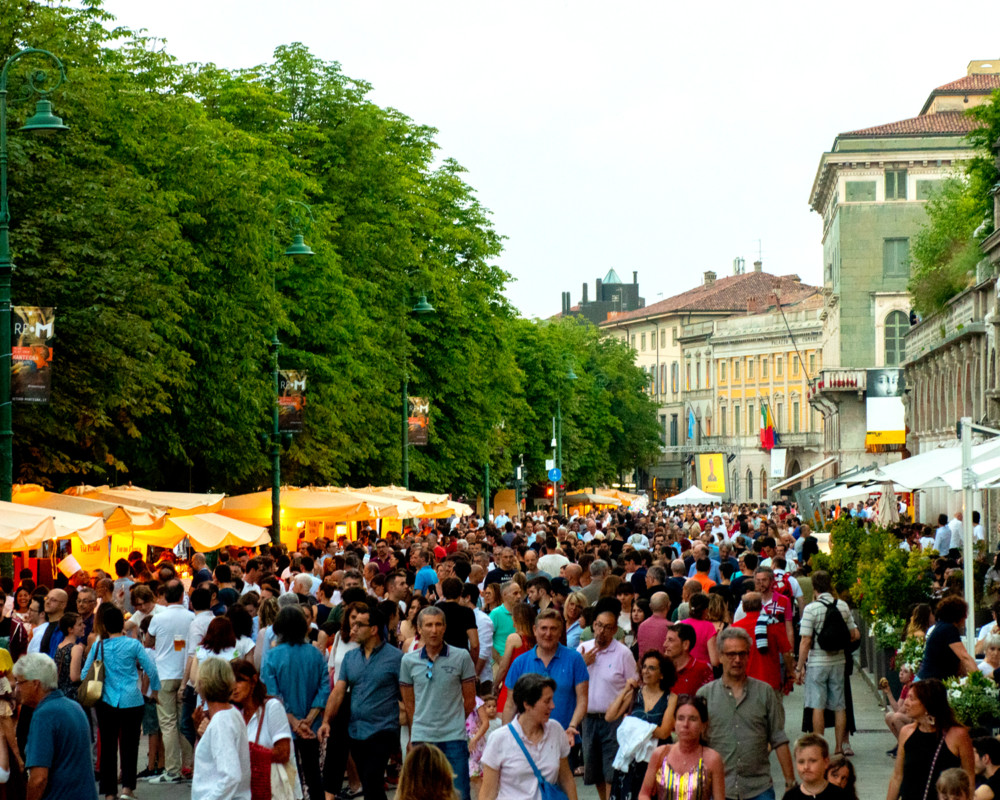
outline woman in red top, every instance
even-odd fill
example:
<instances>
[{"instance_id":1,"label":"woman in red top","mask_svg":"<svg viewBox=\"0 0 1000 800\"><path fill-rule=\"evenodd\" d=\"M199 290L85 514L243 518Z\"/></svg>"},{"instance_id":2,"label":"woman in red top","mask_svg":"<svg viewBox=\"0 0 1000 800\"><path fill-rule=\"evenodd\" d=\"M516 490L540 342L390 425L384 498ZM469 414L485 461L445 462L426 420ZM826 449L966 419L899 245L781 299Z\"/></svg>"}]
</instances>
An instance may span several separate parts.
<instances>
[{"instance_id":1,"label":"woman in red top","mask_svg":"<svg viewBox=\"0 0 1000 800\"><path fill-rule=\"evenodd\" d=\"M499 713L503 711L507 697L507 688L505 684L506 675L511 665L515 659L535 646L533 627L536 613L533 607L525 603L519 603L512 609L512 620L514 624L515 632L507 636L504 646L504 652L497 673L494 685L502 687L497 697L497 709Z\"/></svg>"}]
</instances>

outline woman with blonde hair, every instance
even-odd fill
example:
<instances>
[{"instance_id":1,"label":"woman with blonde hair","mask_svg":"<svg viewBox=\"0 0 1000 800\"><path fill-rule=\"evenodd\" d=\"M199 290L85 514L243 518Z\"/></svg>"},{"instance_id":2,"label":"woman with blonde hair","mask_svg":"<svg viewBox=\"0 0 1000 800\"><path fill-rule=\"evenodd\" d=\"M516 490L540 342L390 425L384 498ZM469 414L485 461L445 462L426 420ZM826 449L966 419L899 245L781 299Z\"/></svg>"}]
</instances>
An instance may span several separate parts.
<instances>
[{"instance_id":1,"label":"woman with blonde hair","mask_svg":"<svg viewBox=\"0 0 1000 800\"><path fill-rule=\"evenodd\" d=\"M432 744L421 743L413 746L407 756L400 774L395 796L396 800L457 800L458 794L454 787L454 774L447 759L441 750Z\"/></svg>"},{"instance_id":2,"label":"woman with blonde hair","mask_svg":"<svg viewBox=\"0 0 1000 800\"><path fill-rule=\"evenodd\" d=\"M253 663L259 671L265 652L274 646L274 638L272 627L280 609L276 598L269 597L260 603L258 610L258 634L256 644L253 650Z\"/></svg>"},{"instance_id":3,"label":"woman with blonde hair","mask_svg":"<svg viewBox=\"0 0 1000 800\"><path fill-rule=\"evenodd\" d=\"M708 607L704 614L704 619L713 622L718 633L731 623L731 618L728 605L725 599L721 594L709 593Z\"/></svg>"},{"instance_id":4,"label":"woman with blonde hair","mask_svg":"<svg viewBox=\"0 0 1000 800\"><path fill-rule=\"evenodd\" d=\"M579 645L584 623L582 618L583 612L589 605L586 595L578 591L569 594L564 604L563 611L565 623L567 647L575 650Z\"/></svg>"},{"instance_id":5,"label":"woman with blonde hair","mask_svg":"<svg viewBox=\"0 0 1000 800\"><path fill-rule=\"evenodd\" d=\"M510 666L516 658L535 646L535 640L533 630L536 613L532 606L523 603L519 603L513 607L512 616L515 632L508 635L504 644L503 656L499 665L494 684L502 687L497 697L497 708L499 712L503 711L507 697L507 688L504 682Z\"/></svg>"},{"instance_id":6,"label":"woman with blonde hair","mask_svg":"<svg viewBox=\"0 0 1000 800\"><path fill-rule=\"evenodd\" d=\"M198 693L207 702L208 712L199 727L200 738L195 751L191 790L191 799L211 798L221 800L251 800L249 740L243 714L231 704L230 700L236 681L230 662L214 656L205 660L200 666L196 685Z\"/></svg>"}]
</instances>

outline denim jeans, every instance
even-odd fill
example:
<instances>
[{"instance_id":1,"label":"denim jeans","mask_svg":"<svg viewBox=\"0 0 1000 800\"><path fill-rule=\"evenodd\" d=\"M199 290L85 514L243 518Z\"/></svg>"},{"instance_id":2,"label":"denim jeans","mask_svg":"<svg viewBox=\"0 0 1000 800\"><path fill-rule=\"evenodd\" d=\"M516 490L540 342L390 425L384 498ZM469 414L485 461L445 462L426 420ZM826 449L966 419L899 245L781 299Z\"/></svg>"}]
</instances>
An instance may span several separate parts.
<instances>
[{"instance_id":1,"label":"denim jeans","mask_svg":"<svg viewBox=\"0 0 1000 800\"><path fill-rule=\"evenodd\" d=\"M197 694L195 688L190 686L186 686L184 691L178 728L182 736L193 746L196 740L196 733L192 717L194 711L197 706Z\"/></svg>"},{"instance_id":2,"label":"denim jeans","mask_svg":"<svg viewBox=\"0 0 1000 800\"><path fill-rule=\"evenodd\" d=\"M459 793L462 800L471 800L471 791L469 771L469 752L467 739L439 742L423 742L427 744L432 744L440 749L448 761L455 775L455 788Z\"/></svg>"}]
</instances>

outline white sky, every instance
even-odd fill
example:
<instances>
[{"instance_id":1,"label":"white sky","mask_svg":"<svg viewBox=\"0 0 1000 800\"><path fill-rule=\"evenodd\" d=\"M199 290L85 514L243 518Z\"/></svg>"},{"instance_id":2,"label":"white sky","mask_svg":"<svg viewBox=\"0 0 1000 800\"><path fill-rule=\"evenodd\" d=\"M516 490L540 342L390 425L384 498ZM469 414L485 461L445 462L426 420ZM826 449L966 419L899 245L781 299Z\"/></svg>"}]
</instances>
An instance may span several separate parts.
<instances>
[{"instance_id":1,"label":"white sky","mask_svg":"<svg viewBox=\"0 0 1000 800\"><path fill-rule=\"evenodd\" d=\"M706 269L728 276L735 256L756 260L760 239L765 270L819 284L822 276L821 220L807 205L818 160L837 133L916 116L932 88L964 76L969 60L1000 58L1000 2L973 0L951 7L927 0L824 3L792 2L749 3L597 2L590 0L422 0L282 0L105 0L105 6L123 24L167 39L167 50L183 61L212 62L231 69L269 61L275 46L301 40L321 59L340 61L346 74L373 84L372 100L439 129L440 154L454 158L470 171L466 177L508 241L500 263L514 277L507 294L525 316L547 316L558 311L564 289L578 302L584 280L591 284L613 266L626 282L636 269L647 305L697 285Z\"/></svg>"}]
</instances>

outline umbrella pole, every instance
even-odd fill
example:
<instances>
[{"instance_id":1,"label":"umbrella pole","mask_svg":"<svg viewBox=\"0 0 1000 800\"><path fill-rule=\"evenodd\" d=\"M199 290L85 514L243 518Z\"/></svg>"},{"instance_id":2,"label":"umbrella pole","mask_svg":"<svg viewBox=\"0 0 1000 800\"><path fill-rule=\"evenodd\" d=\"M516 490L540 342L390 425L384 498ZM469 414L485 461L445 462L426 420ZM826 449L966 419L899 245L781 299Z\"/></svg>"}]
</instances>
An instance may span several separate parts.
<instances>
[{"instance_id":1,"label":"umbrella pole","mask_svg":"<svg viewBox=\"0 0 1000 800\"><path fill-rule=\"evenodd\" d=\"M975 627L974 578L973 533L972 516L974 500L974 478L972 470L972 417L962 417L961 422L962 471L962 482L964 506L963 521L963 568L964 598L967 604L966 632L968 652L972 655L975 651L976 636Z\"/></svg>"}]
</instances>

